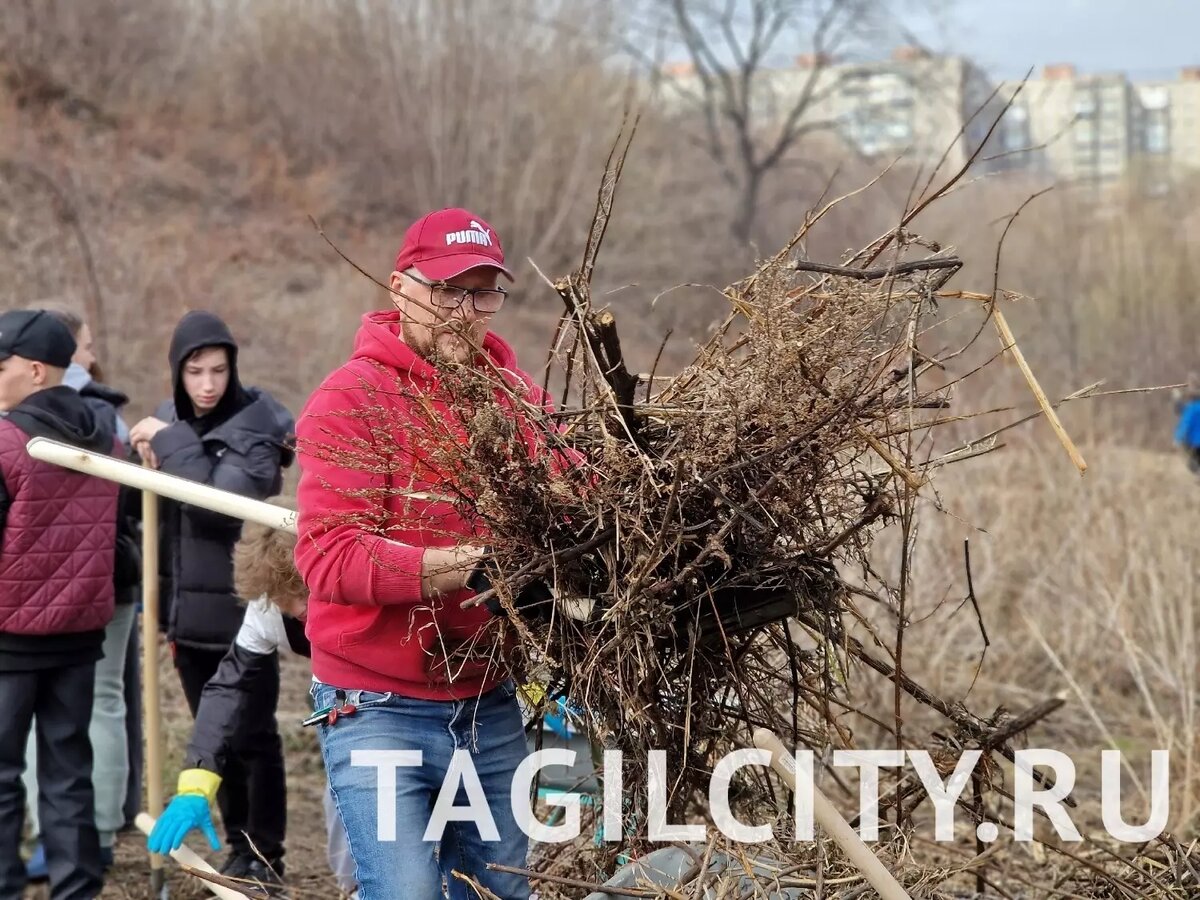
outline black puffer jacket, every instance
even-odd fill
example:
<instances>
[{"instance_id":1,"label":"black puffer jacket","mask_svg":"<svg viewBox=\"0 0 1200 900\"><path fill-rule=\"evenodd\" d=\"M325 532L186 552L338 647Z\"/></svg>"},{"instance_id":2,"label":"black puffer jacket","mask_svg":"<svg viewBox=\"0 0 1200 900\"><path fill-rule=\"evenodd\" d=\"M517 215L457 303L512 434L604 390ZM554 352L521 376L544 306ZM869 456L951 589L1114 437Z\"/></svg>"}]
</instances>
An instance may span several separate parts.
<instances>
[{"instance_id":1,"label":"black puffer jacket","mask_svg":"<svg viewBox=\"0 0 1200 900\"><path fill-rule=\"evenodd\" d=\"M260 690L260 685L271 669L277 677L280 654L293 654L309 658L311 653L303 621L286 615L264 601L258 601L249 606L239 635L224 657L212 678L205 684L184 761L184 768L201 768L222 775L229 758L238 754L252 723L263 717L273 717L276 713L273 692Z\"/></svg>"},{"instance_id":2,"label":"black puffer jacket","mask_svg":"<svg viewBox=\"0 0 1200 900\"><path fill-rule=\"evenodd\" d=\"M187 314L176 329L169 356L174 379L175 397L161 406L155 417L170 423L150 441L162 471L255 499L266 499L279 493L282 485L282 469L293 462L294 420L290 413L264 390L242 387L237 375L237 347L224 323L211 313L195 312ZM242 521L186 504L160 499L160 596L169 639L179 645L225 651L236 637L244 612L234 590L232 554L242 529ZM219 345L228 349L230 364L229 386L215 411L196 418L182 382L183 362L197 349Z\"/></svg>"}]
</instances>

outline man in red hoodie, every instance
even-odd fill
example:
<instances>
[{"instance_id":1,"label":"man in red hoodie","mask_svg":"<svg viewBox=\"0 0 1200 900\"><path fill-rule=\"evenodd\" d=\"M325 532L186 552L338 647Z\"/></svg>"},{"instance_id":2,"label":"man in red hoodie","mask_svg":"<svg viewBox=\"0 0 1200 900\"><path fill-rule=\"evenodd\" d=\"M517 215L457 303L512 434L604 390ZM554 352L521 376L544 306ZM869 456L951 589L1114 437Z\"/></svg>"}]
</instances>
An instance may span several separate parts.
<instances>
[{"instance_id":1,"label":"man in red hoodie","mask_svg":"<svg viewBox=\"0 0 1200 900\"><path fill-rule=\"evenodd\" d=\"M485 583L475 575L487 536L450 498L428 455L430 444L455 439L457 414L443 378L443 363L468 364L499 374L531 404L544 405L547 398L518 367L512 348L487 329L507 296L499 277L510 278L498 236L482 218L459 208L427 214L408 229L389 280L394 309L364 315L351 358L313 393L297 425L299 462L297 566L310 592L307 633L311 643L316 708L344 709L321 726L321 743L331 788L355 860L361 900L441 897L444 877L451 899L478 896L450 872L466 873L503 900L530 896L526 878L487 870L488 862L524 867L528 841L512 810L513 776L527 750L514 682L492 659L450 660L454 649L468 648L494 614L485 607L460 608ZM459 788L443 796L443 782Z\"/></svg>"}]
</instances>

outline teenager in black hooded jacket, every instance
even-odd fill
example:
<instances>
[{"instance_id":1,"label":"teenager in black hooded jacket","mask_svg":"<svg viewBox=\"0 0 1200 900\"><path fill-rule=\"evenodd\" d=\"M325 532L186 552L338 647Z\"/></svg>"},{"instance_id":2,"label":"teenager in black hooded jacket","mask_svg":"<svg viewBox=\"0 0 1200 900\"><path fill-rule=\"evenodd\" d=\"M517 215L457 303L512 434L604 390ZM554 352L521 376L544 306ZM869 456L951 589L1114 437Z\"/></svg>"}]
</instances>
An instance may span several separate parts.
<instances>
[{"instance_id":1,"label":"teenager in black hooded jacket","mask_svg":"<svg viewBox=\"0 0 1200 900\"><path fill-rule=\"evenodd\" d=\"M176 328L168 351L175 395L152 416L134 425L129 438L140 456L163 471L255 499L265 499L280 493L283 468L291 464L294 419L268 392L239 383L237 345L225 323L212 313L197 311L186 314ZM160 504L161 594L168 638L190 711L195 716L205 684L213 677L242 624L244 608L237 599L233 578L233 549L241 533L242 521L186 504L163 500ZM230 852L222 873L242 878L255 858L253 847L280 872L286 821L286 792L281 741L274 717L263 717L230 759L218 797ZM279 689L278 666L266 669L255 691L273 710Z\"/></svg>"}]
</instances>

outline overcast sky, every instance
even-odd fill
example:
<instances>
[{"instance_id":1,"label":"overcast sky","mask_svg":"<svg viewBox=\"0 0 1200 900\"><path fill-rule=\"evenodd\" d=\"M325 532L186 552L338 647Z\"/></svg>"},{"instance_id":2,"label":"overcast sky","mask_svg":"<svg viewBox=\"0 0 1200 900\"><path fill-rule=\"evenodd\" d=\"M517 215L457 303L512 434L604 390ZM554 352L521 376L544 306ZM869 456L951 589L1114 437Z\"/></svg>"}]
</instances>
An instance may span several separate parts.
<instances>
[{"instance_id":1,"label":"overcast sky","mask_svg":"<svg viewBox=\"0 0 1200 900\"><path fill-rule=\"evenodd\" d=\"M1200 0L941 0L950 6L941 24L924 17L913 20L913 32L936 51L967 55L997 77L1020 77L1031 65L1038 70L1048 63L1062 62L1075 63L1083 72L1124 71L1135 79L1172 78L1181 65L1200 65Z\"/></svg>"}]
</instances>

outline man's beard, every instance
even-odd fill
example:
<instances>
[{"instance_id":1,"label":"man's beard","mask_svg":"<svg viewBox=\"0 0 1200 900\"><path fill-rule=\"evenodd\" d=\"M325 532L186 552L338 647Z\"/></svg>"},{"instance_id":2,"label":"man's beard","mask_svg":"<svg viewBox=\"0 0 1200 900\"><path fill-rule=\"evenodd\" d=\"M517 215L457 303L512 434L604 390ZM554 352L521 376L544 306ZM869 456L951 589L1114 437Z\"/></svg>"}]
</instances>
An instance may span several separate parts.
<instances>
[{"instance_id":1,"label":"man's beard","mask_svg":"<svg viewBox=\"0 0 1200 900\"><path fill-rule=\"evenodd\" d=\"M432 330L427 327L416 325L405 319L402 323L402 336L406 344L423 359L435 366L442 365L460 365L469 363L478 351L474 348L468 328L456 333L440 327ZM452 350L446 349L441 339L442 334L453 339Z\"/></svg>"}]
</instances>

